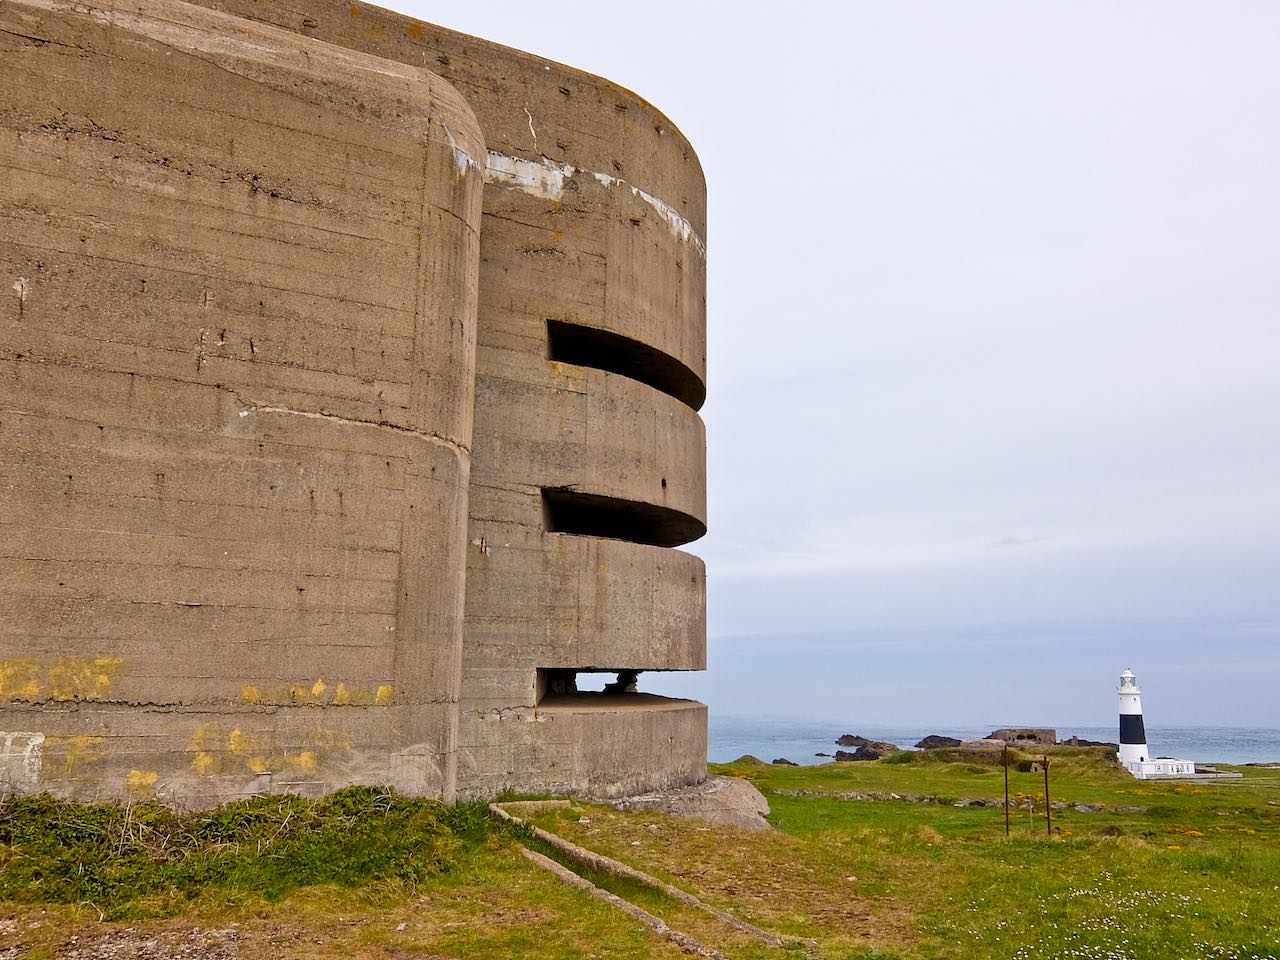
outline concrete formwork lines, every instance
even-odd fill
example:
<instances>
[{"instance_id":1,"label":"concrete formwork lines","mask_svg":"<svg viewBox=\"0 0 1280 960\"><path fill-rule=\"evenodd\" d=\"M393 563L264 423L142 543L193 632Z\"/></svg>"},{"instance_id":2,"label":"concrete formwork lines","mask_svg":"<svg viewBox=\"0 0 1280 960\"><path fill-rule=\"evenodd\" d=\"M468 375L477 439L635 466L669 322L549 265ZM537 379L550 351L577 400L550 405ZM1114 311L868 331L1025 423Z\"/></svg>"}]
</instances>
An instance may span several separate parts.
<instances>
[{"instance_id":1,"label":"concrete formwork lines","mask_svg":"<svg viewBox=\"0 0 1280 960\"><path fill-rule=\"evenodd\" d=\"M11 242L16 246L27 247L38 252L57 253L87 256L92 259L124 267L142 268L184 275L214 281L232 281L236 279L234 274L223 274L196 267L181 267L175 263L115 256L102 251L93 250L86 252L70 244L60 246L51 244L45 245L20 240ZM263 290L286 294L317 295L316 289L304 286L293 286L282 283L272 283L269 278L255 278L255 285ZM351 296L344 291L339 297L332 294L318 294L326 299L335 300L358 307L366 307L393 311L397 308ZM401 311L408 317L408 311Z\"/></svg>"},{"instance_id":2,"label":"concrete formwork lines","mask_svg":"<svg viewBox=\"0 0 1280 960\"><path fill-rule=\"evenodd\" d=\"M0 628L0 670L10 657L24 697L77 664L121 660L93 699L50 716L45 745L111 719L103 744L45 764L41 788L119 787L124 764L157 764L157 783L202 799L254 791L256 784L309 790L372 779L447 797L527 786L610 795L697 781L705 775L705 707L682 701L539 703L543 673L607 664L623 671L701 668L705 663L705 576L696 557L630 541L683 542L705 529L705 441L697 407L705 368L705 190L696 156L660 112L604 80L371 8L317 0L304 19L285 1L14 0L0 8L0 23L41 43L2 42L19 75L0 100L2 194L0 270L15 294L0 301L0 438L15 455L0 470L13 546L0 559L0 586L17 618ZM253 736L219 720L160 751L150 712L192 702L255 719ZM546 522L545 490L576 492L575 509L618 521L561 534ZM292 710L302 702L316 724L340 706L338 725L310 748ZM552 361L549 320L570 324L586 352ZM385 685L375 722L346 707ZM26 731L42 713L0 699ZM130 721L125 704L157 704ZM539 158L520 156L536 135Z\"/></svg>"},{"instance_id":3,"label":"concrete formwork lines","mask_svg":"<svg viewBox=\"0 0 1280 960\"><path fill-rule=\"evenodd\" d=\"M468 106L440 78L170 0L84 5L14 0L0 20L39 8L40 31L86 51L74 60L26 48L14 58L23 79L5 90L0 117L20 149L0 151L8 186L0 273L24 277L16 309L0 308L0 346L15 357L0 380L0 437L19 456L0 467L18 547L0 562L0 588L11 598L0 638L0 724L41 733L28 788L82 795L126 795L137 782L198 803L273 789L322 792L350 782L387 782L410 792L451 796L471 406L481 175L457 168L459 153L485 154Z\"/></svg>"}]
</instances>

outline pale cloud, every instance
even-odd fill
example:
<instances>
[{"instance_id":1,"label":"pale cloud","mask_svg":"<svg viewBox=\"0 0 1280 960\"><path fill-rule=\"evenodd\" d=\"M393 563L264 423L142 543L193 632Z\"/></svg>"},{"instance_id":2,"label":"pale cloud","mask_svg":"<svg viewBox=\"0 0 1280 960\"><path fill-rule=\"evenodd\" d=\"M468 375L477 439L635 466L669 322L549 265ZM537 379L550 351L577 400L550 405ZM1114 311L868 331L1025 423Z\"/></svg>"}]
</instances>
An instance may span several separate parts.
<instances>
[{"instance_id":1,"label":"pale cloud","mask_svg":"<svg viewBox=\"0 0 1280 960\"><path fill-rule=\"evenodd\" d=\"M1197 714L1227 724L1240 701L1220 663L1245 663L1258 693L1280 685L1280 532L1280 133L1274 39L1280 32L1280 6L1266 0L955 4L948 2L745 4L646 3L642 17L555 16L516 2L463 6L392 0L405 11L600 73L648 97L691 137L709 178L709 537L689 548L707 559L714 669L694 684L720 710L749 702L764 678L779 709L801 710L840 687L830 662L857 663L856 695L878 704L884 691L902 689L931 709L960 711L1007 670L1000 658L1027 656L1057 684L1049 699L1133 665L1183 695L1201 677ZM773 648L792 649L794 670L774 670ZM957 666L936 649L976 650ZM734 638L748 633L773 638L755 645ZM892 637L866 654L876 630Z\"/></svg>"}]
</instances>

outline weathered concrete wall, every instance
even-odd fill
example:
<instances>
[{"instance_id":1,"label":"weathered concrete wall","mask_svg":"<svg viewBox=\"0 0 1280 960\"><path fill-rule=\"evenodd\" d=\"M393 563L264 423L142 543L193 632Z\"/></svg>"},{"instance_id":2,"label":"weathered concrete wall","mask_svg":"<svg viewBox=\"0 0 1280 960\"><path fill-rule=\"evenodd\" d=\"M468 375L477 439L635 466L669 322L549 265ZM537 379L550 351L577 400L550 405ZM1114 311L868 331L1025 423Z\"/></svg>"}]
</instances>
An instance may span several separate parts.
<instances>
[{"instance_id":1,"label":"weathered concrete wall","mask_svg":"<svg viewBox=\"0 0 1280 960\"><path fill-rule=\"evenodd\" d=\"M0 265L13 280L1 334L0 437L20 455L9 468L0 621L0 777L70 793L166 791L198 802L261 789L322 790L359 779L427 793L490 793L509 786L610 794L697 781L705 775L705 710L700 704L640 695L544 697L546 670L701 670L705 665L705 575L700 559L674 549L705 531L705 441L698 409L705 394L705 185L687 141L644 100L600 78L359 3L256 0L97 2L3 0L2 50L20 78L2 100L5 229Z\"/></svg>"},{"instance_id":2,"label":"weathered concrete wall","mask_svg":"<svg viewBox=\"0 0 1280 960\"><path fill-rule=\"evenodd\" d=\"M469 106L447 82L428 72L171 0L73 4L55 0L0 2L0 280L0 763L9 786L78 795L171 796L194 804L262 790L324 791L351 782L388 782L417 793L453 795L473 397L483 137Z\"/></svg>"},{"instance_id":3,"label":"weathered concrete wall","mask_svg":"<svg viewBox=\"0 0 1280 960\"><path fill-rule=\"evenodd\" d=\"M669 699L640 693L614 696L591 694L544 700L532 718L521 721L521 729L535 728L537 735L523 738L512 737L511 725L492 718L477 723L473 734L493 765L480 772L492 783L535 783L538 791L613 798L641 794L702 781L706 777L707 707L694 701ZM469 782L460 772L460 789L481 792L478 779ZM529 781L528 769L539 771L537 781Z\"/></svg>"},{"instance_id":4,"label":"weathered concrete wall","mask_svg":"<svg viewBox=\"0 0 1280 960\"><path fill-rule=\"evenodd\" d=\"M621 701L581 722L574 714L551 721L537 703L538 668L701 669L705 666L705 575L700 559L668 548L699 536L705 525L704 436L696 408L705 392L705 185L698 161L686 140L657 110L619 86L570 68L362 4L322 0L299 7L281 0L201 0L208 5L267 21L332 43L438 71L469 100L489 149L482 228L475 429L459 749L459 787L467 793L490 793L507 786L550 789L550 783L600 793L699 780L705 775L705 710L685 701L655 701L633 716L638 701ZM632 509L624 525L609 525L606 539L549 530L542 489L565 488ZM548 320L627 338L598 346L591 364L549 361ZM659 387L611 372L631 348L648 350L643 367L661 381ZM628 730L641 726L661 748L637 750ZM598 520L589 502L582 518L586 531ZM643 676L642 687L660 689L660 682Z\"/></svg>"}]
</instances>

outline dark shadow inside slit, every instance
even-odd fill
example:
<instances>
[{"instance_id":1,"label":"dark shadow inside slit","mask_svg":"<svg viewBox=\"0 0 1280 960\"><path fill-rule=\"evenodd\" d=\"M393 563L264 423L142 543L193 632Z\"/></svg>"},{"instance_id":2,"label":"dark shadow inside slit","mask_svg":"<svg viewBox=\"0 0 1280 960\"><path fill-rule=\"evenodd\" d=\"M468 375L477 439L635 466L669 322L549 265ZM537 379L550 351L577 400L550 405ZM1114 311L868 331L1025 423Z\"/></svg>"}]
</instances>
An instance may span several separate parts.
<instances>
[{"instance_id":1,"label":"dark shadow inside slit","mask_svg":"<svg viewBox=\"0 0 1280 960\"><path fill-rule=\"evenodd\" d=\"M701 521L683 512L651 504L580 492L565 488L544 488L542 492L545 528L548 532L607 538L666 547L673 547L688 543L704 535L707 529Z\"/></svg>"},{"instance_id":2,"label":"dark shadow inside slit","mask_svg":"<svg viewBox=\"0 0 1280 960\"><path fill-rule=\"evenodd\" d=\"M587 326L556 320L548 320L548 356L552 360L611 372L643 383L671 396L695 410L699 410L705 401L706 389L702 381L694 371L675 358L643 343L615 333Z\"/></svg>"}]
</instances>

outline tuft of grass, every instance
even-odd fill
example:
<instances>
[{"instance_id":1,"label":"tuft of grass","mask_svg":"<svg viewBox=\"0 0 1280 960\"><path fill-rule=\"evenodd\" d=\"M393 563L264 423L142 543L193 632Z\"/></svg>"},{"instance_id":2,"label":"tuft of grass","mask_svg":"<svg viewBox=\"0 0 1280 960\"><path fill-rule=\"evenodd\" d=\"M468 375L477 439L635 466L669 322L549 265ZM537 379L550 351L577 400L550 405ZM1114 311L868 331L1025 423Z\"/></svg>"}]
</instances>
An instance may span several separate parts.
<instances>
[{"instance_id":1,"label":"tuft of grass","mask_svg":"<svg viewBox=\"0 0 1280 960\"><path fill-rule=\"evenodd\" d=\"M380 787L347 787L316 802L290 795L253 797L200 813L180 814L160 804L80 804L47 796L13 797L0 804L0 899L16 902L90 903L109 920L173 915L201 896L277 900L303 887L325 884L358 887L385 881L410 889L428 879L461 871L469 853L495 830L480 804L446 805L436 801L411 799Z\"/></svg>"}]
</instances>

